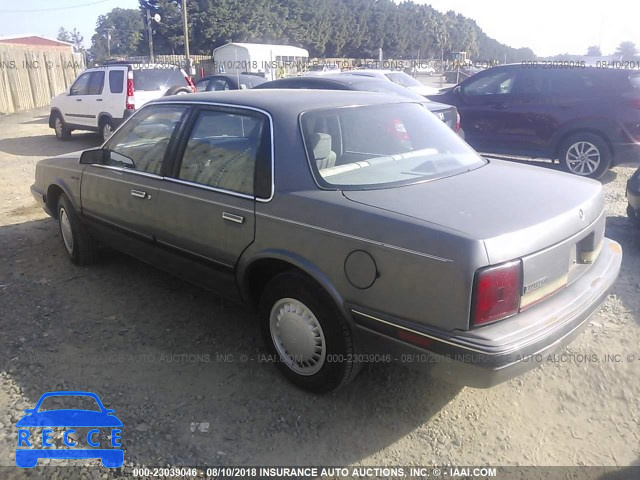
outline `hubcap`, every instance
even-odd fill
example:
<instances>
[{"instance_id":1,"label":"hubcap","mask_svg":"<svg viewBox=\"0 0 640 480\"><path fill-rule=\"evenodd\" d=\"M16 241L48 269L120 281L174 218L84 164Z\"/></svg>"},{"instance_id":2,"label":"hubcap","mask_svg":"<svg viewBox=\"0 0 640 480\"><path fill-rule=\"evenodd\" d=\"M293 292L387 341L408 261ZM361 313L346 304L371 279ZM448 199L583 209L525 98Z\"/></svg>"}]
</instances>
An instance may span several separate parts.
<instances>
[{"instance_id":1,"label":"hubcap","mask_svg":"<svg viewBox=\"0 0 640 480\"><path fill-rule=\"evenodd\" d=\"M592 174L596 171L600 164L601 158L600 152L596 146L589 142L582 141L574 144L568 149L566 156L566 163L570 171L575 174L584 176Z\"/></svg>"},{"instance_id":2,"label":"hubcap","mask_svg":"<svg viewBox=\"0 0 640 480\"><path fill-rule=\"evenodd\" d=\"M103 139L106 140L113 134L113 129L111 125L112 124L107 123L103 125Z\"/></svg>"},{"instance_id":3,"label":"hubcap","mask_svg":"<svg viewBox=\"0 0 640 480\"><path fill-rule=\"evenodd\" d=\"M316 317L308 307L298 300L284 297L275 303L270 313L270 331L273 342L282 360L291 370L300 375L309 376L318 372L323 366L326 355L326 343L323 331Z\"/></svg>"},{"instance_id":4,"label":"hubcap","mask_svg":"<svg viewBox=\"0 0 640 480\"><path fill-rule=\"evenodd\" d=\"M60 228L65 247L69 255L72 255L73 253L74 244L73 235L70 222L67 214L64 208L61 208L59 214Z\"/></svg>"},{"instance_id":5,"label":"hubcap","mask_svg":"<svg viewBox=\"0 0 640 480\"><path fill-rule=\"evenodd\" d=\"M62 134L63 128L61 119L59 117L55 119L55 124L54 124L56 135L61 136L62 136Z\"/></svg>"}]
</instances>

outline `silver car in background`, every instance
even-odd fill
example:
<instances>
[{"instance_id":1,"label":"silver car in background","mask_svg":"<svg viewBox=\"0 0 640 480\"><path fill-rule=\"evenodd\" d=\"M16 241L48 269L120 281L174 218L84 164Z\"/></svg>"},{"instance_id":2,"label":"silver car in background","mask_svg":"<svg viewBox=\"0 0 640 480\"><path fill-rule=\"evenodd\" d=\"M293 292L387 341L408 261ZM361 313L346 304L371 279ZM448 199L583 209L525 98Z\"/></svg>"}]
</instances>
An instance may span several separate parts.
<instances>
[{"instance_id":1,"label":"silver car in background","mask_svg":"<svg viewBox=\"0 0 640 480\"><path fill-rule=\"evenodd\" d=\"M614 284L623 256L619 244L606 238L603 190L598 182L540 168L484 159L420 104L397 96L351 91L249 90L168 97L146 104L100 148L40 161L31 193L59 223L65 249L73 262L86 265L96 259L99 241L257 309L265 342L284 375L299 387L318 392L334 390L354 377L362 363L393 360L415 364L449 381L479 387L489 387L535 366L578 334Z\"/></svg>"}]
</instances>

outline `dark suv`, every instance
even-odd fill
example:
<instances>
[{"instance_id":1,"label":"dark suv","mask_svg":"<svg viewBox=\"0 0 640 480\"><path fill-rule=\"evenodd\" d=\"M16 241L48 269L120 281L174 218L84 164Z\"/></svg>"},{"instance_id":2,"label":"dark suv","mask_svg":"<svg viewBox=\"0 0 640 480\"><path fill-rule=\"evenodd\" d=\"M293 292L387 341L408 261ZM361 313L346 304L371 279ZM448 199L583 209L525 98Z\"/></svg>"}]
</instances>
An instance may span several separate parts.
<instances>
[{"instance_id":1,"label":"dark suv","mask_svg":"<svg viewBox=\"0 0 640 480\"><path fill-rule=\"evenodd\" d=\"M481 152L557 159L566 170L577 175L599 178L610 167L621 162L640 158L640 72L632 70L589 67L549 68L545 65L526 62L521 65L506 65L485 70L438 95L428 96L432 100L453 105L458 108L467 142Z\"/></svg>"}]
</instances>

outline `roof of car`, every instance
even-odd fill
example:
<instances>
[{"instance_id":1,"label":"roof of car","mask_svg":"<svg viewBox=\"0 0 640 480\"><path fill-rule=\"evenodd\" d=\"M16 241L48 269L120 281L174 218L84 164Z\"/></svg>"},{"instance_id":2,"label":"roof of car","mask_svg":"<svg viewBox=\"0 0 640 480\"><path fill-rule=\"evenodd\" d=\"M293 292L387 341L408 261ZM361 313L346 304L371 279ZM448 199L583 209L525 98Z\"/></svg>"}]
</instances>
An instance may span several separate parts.
<instances>
[{"instance_id":1,"label":"roof of car","mask_svg":"<svg viewBox=\"0 0 640 480\"><path fill-rule=\"evenodd\" d=\"M187 95L166 96L148 103L155 104L169 102L192 103L214 103L235 106L253 107L274 113L299 112L316 109L360 105L413 102L411 100L396 96L371 92L327 90L287 89L249 89L241 90L210 92L205 92Z\"/></svg>"}]
</instances>

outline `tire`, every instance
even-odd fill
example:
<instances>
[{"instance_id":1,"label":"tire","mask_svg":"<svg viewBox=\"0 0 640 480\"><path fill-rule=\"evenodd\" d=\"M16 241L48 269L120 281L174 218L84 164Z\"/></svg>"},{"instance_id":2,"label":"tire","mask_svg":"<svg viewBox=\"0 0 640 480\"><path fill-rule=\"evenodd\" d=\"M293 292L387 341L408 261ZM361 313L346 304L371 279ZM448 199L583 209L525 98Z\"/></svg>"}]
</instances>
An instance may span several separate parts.
<instances>
[{"instance_id":1,"label":"tire","mask_svg":"<svg viewBox=\"0 0 640 480\"><path fill-rule=\"evenodd\" d=\"M177 86L173 86L166 91L165 96L176 95L191 93L193 93L191 89L187 87Z\"/></svg>"},{"instance_id":2,"label":"tire","mask_svg":"<svg viewBox=\"0 0 640 480\"><path fill-rule=\"evenodd\" d=\"M333 300L322 287L301 273L291 271L279 274L268 283L261 297L259 310L262 335L270 353L276 361L276 365L288 380L300 388L317 393L324 393L336 390L353 379L360 369L353 356L354 350L354 341L347 321L338 309ZM290 353L298 359L286 355L292 346L296 349Z\"/></svg>"},{"instance_id":3,"label":"tire","mask_svg":"<svg viewBox=\"0 0 640 480\"><path fill-rule=\"evenodd\" d=\"M112 122L109 118L103 118L100 122L99 129L100 135L104 143L113 135L114 129Z\"/></svg>"},{"instance_id":4,"label":"tire","mask_svg":"<svg viewBox=\"0 0 640 480\"><path fill-rule=\"evenodd\" d=\"M60 113L56 113L53 120L54 126L54 132L57 139L63 141L69 140L71 137L71 131L66 125Z\"/></svg>"},{"instance_id":5,"label":"tire","mask_svg":"<svg viewBox=\"0 0 640 480\"><path fill-rule=\"evenodd\" d=\"M636 227L640 227L640 216L636 211L631 205L627 205L627 209L626 212L628 217Z\"/></svg>"},{"instance_id":6,"label":"tire","mask_svg":"<svg viewBox=\"0 0 640 480\"><path fill-rule=\"evenodd\" d=\"M65 249L71 261L77 265L88 265L95 262L97 258L98 250L97 242L87 231L85 227L81 222L71 203L65 194L61 194L58 202L57 209L60 232Z\"/></svg>"},{"instance_id":7,"label":"tire","mask_svg":"<svg viewBox=\"0 0 640 480\"><path fill-rule=\"evenodd\" d=\"M611 165L612 155L608 146L601 136L591 133L585 132L573 135L568 138L562 143L559 153L559 160L560 164L565 171L580 176L596 179L602 177Z\"/></svg>"}]
</instances>

